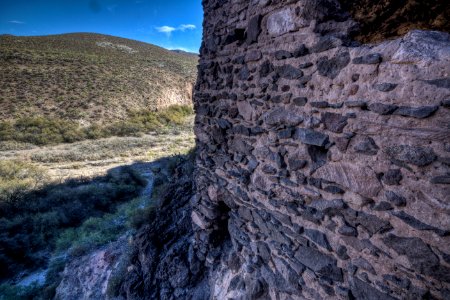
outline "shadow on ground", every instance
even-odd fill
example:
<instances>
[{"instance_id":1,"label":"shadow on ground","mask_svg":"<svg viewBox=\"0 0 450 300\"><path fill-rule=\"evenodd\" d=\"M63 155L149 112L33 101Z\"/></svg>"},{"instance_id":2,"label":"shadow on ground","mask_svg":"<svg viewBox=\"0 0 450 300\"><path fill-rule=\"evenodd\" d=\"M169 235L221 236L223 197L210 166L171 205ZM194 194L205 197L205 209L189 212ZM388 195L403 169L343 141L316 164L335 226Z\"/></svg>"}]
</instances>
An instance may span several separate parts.
<instances>
[{"instance_id":1,"label":"shadow on ground","mask_svg":"<svg viewBox=\"0 0 450 300\"><path fill-rule=\"evenodd\" d=\"M0 203L0 265L7 267L0 269L0 292L4 295L12 294L12 300L17 293L27 293L26 288L32 290L36 287L30 284L33 278L45 286L52 286L52 293L56 287L54 283L67 261L74 257L83 255L94 249L110 242L127 232L131 232L146 222L149 212L154 206L152 196L168 183L178 164L187 160L187 156L179 155L159 159L152 162L136 162L130 165L116 167L107 171L106 175L90 178L71 179L59 184L47 184L31 190L12 190Z\"/></svg>"}]
</instances>

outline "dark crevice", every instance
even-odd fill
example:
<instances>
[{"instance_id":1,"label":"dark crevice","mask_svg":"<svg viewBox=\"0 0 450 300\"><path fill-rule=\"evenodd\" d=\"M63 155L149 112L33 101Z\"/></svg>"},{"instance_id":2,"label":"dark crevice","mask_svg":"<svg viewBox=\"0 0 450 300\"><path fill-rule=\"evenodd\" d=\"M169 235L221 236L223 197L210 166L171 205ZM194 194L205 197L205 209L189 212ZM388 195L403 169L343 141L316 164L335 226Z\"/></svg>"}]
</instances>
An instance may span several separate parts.
<instances>
[{"instance_id":1,"label":"dark crevice","mask_svg":"<svg viewBox=\"0 0 450 300\"><path fill-rule=\"evenodd\" d=\"M211 242L214 248L215 247L219 247L224 244L225 244L226 241L231 240L230 234L228 230L228 224L230 216L230 213L231 209L223 202L219 202L218 206L217 207L217 211L219 215L217 223L217 227L215 231L212 233L211 238Z\"/></svg>"},{"instance_id":2,"label":"dark crevice","mask_svg":"<svg viewBox=\"0 0 450 300\"><path fill-rule=\"evenodd\" d=\"M327 163L328 151L326 148L312 145L307 146L308 153L312 161L311 168L311 172L313 172L319 168Z\"/></svg>"},{"instance_id":3,"label":"dark crevice","mask_svg":"<svg viewBox=\"0 0 450 300\"><path fill-rule=\"evenodd\" d=\"M401 36L414 29L431 30L450 32L450 23L447 18L450 14L450 1L446 0L436 0L432 1L424 0L386 0L382 1L366 0L340 0L341 4L345 10L350 12L352 18L360 24L360 29L356 37L357 40L365 43L382 41L389 38L393 38Z\"/></svg>"}]
</instances>

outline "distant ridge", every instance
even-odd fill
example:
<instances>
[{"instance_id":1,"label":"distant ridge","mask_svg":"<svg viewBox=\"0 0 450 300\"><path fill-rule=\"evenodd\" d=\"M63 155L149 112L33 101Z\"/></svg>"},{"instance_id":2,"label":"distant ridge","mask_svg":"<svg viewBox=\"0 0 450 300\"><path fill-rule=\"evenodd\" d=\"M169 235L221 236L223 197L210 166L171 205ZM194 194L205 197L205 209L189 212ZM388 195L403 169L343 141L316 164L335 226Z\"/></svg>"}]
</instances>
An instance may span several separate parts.
<instances>
[{"instance_id":1,"label":"distant ridge","mask_svg":"<svg viewBox=\"0 0 450 300\"><path fill-rule=\"evenodd\" d=\"M179 54L186 55L190 56L199 57L199 54L193 52L183 51L185 50L173 49L175 50L171 50L171 51Z\"/></svg>"},{"instance_id":2,"label":"distant ridge","mask_svg":"<svg viewBox=\"0 0 450 300\"><path fill-rule=\"evenodd\" d=\"M27 116L47 116L64 118L89 123L100 123L113 119L124 119L131 111L144 110L154 110L174 104L191 104L192 90L196 77L197 56L168 50L151 44L133 40L106 35L91 33L71 33L69 34L26 37L22 36L0 35L0 119L4 120Z\"/></svg>"}]
</instances>

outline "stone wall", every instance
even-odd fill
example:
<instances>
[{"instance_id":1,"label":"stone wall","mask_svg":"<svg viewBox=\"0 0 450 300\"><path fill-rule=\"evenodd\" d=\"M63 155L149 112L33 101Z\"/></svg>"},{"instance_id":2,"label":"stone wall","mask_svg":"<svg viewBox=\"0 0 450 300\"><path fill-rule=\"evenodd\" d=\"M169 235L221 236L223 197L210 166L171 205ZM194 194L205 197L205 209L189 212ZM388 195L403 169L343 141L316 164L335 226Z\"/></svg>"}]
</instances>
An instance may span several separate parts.
<instances>
[{"instance_id":1,"label":"stone wall","mask_svg":"<svg viewBox=\"0 0 450 300\"><path fill-rule=\"evenodd\" d=\"M329 299L450 299L450 35L441 32L412 31L402 38L372 45L359 45L350 38L357 26L334 0L271 1L267 0L204 0L205 22L198 81L195 92L196 132L198 146L196 179L197 195L192 202L194 209L192 216L195 232L194 253L212 269L212 293L216 298Z\"/></svg>"}]
</instances>

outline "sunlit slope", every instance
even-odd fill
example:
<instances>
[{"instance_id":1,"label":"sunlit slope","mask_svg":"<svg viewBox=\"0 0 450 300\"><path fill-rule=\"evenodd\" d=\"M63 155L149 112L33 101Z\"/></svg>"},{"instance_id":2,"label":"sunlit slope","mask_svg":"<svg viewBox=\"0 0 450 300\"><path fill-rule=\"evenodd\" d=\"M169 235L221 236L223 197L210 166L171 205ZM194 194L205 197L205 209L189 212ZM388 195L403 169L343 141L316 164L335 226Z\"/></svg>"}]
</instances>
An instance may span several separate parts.
<instances>
[{"instance_id":1,"label":"sunlit slope","mask_svg":"<svg viewBox=\"0 0 450 300\"><path fill-rule=\"evenodd\" d=\"M140 110L154 110L174 104L186 104L191 102L192 87L196 78L197 57L180 54L146 43L105 35L85 33L32 37L19 37L7 35L0 36L0 120L7 120L40 115L75 120L87 123L100 123L114 119L125 119L129 112Z\"/></svg>"}]
</instances>

